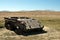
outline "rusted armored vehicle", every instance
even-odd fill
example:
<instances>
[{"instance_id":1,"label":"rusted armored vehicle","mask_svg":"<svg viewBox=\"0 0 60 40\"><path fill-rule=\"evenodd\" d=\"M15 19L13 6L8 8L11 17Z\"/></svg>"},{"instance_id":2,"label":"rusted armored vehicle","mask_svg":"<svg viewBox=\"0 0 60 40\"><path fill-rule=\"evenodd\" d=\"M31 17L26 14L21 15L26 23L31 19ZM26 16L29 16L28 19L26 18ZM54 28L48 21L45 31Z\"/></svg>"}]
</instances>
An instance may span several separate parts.
<instances>
[{"instance_id":1,"label":"rusted armored vehicle","mask_svg":"<svg viewBox=\"0 0 60 40\"><path fill-rule=\"evenodd\" d=\"M40 25L42 24L35 19L30 18L26 17L6 17L4 18L5 20L5 27L10 30L14 30L25 31L32 29L38 29L43 30L44 26L45 25Z\"/></svg>"}]
</instances>

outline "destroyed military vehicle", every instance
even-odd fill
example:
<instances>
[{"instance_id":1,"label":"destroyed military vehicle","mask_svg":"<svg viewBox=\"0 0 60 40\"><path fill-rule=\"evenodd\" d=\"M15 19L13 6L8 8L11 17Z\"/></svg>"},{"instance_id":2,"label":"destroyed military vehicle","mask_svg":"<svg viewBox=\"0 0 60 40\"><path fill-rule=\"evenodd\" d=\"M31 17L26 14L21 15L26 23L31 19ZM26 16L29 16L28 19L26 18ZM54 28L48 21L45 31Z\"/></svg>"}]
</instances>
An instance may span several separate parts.
<instances>
[{"instance_id":1,"label":"destroyed military vehicle","mask_svg":"<svg viewBox=\"0 0 60 40\"><path fill-rule=\"evenodd\" d=\"M30 18L26 17L4 17L5 21L5 27L10 30L18 30L19 28L19 31L26 31L32 29L36 29L39 30L37 29L43 30L44 26L40 24L42 23L39 22L35 19Z\"/></svg>"}]
</instances>

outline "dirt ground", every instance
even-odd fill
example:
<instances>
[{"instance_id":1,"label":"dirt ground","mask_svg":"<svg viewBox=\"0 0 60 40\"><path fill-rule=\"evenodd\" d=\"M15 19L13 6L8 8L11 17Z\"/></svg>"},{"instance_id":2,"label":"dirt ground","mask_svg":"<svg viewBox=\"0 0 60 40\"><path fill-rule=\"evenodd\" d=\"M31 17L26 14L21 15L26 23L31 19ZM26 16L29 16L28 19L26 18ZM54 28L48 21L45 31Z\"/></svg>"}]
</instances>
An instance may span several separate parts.
<instances>
[{"instance_id":1,"label":"dirt ground","mask_svg":"<svg viewBox=\"0 0 60 40\"><path fill-rule=\"evenodd\" d=\"M38 33L34 35L34 34L26 36L22 35L18 35L13 31L8 30L5 28L0 29L0 40L60 40L60 32L54 29L50 28L46 26L45 26L43 30L47 32L42 33ZM37 32L37 31L36 30L36 32ZM31 33L31 32L30 31L30 33Z\"/></svg>"}]
</instances>

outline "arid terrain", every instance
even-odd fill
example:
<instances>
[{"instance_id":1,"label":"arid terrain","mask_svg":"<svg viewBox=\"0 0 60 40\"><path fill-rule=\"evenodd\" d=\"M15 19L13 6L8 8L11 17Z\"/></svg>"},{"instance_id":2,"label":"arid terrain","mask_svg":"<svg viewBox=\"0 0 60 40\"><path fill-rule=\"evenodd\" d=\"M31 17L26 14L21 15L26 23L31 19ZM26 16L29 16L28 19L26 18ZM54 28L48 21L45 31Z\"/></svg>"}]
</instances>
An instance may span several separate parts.
<instances>
[{"instance_id":1,"label":"arid terrain","mask_svg":"<svg viewBox=\"0 0 60 40\"><path fill-rule=\"evenodd\" d=\"M0 40L60 40L60 12L54 11L23 11L19 12L0 12ZM22 34L23 35L17 35L14 31L8 30L4 27L4 19L2 18L6 17L10 17L14 16L12 17L16 16L14 17L18 16L16 17L25 16L37 19L38 20L45 26L43 30L45 30L43 32L37 31L33 32L35 31L29 32L27 36Z\"/></svg>"}]
</instances>

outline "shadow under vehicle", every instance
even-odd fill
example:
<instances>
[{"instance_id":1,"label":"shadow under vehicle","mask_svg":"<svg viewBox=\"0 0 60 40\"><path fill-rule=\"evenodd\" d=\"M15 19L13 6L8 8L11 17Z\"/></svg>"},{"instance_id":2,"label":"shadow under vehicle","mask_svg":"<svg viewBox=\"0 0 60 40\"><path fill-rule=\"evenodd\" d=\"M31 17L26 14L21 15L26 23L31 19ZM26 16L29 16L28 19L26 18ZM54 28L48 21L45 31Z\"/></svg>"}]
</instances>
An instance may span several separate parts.
<instances>
[{"instance_id":1,"label":"shadow under vehicle","mask_svg":"<svg viewBox=\"0 0 60 40\"><path fill-rule=\"evenodd\" d=\"M30 18L26 17L4 17L5 21L5 25L6 29L11 30L12 30L19 33L19 34L22 33L22 34L28 32L28 33L33 31L36 30L42 31L44 27L44 25L43 25L35 19Z\"/></svg>"}]
</instances>

